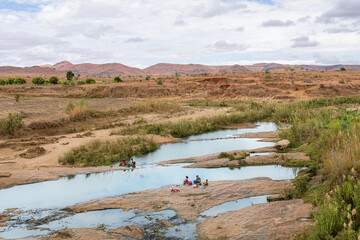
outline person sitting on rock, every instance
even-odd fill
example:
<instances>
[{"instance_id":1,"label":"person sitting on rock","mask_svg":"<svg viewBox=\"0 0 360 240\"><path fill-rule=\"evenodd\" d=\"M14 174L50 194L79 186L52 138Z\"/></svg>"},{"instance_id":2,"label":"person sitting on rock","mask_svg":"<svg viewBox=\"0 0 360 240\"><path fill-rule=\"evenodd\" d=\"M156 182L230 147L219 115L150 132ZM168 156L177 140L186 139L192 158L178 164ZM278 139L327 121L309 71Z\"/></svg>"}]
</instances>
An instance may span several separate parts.
<instances>
[{"instance_id":1,"label":"person sitting on rock","mask_svg":"<svg viewBox=\"0 0 360 240\"><path fill-rule=\"evenodd\" d=\"M188 177L187 175L183 182L183 185L188 185Z\"/></svg>"},{"instance_id":2,"label":"person sitting on rock","mask_svg":"<svg viewBox=\"0 0 360 240\"><path fill-rule=\"evenodd\" d=\"M196 180L192 181L194 182L194 184L202 186L201 185L201 179L197 174L196 176Z\"/></svg>"},{"instance_id":3,"label":"person sitting on rock","mask_svg":"<svg viewBox=\"0 0 360 240\"><path fill-rule=\"evenodd\" d=\"M207 188L208 184L208 180L207 178L204 184L204 186L206 186Z\"/></svg>"}]
</instances>

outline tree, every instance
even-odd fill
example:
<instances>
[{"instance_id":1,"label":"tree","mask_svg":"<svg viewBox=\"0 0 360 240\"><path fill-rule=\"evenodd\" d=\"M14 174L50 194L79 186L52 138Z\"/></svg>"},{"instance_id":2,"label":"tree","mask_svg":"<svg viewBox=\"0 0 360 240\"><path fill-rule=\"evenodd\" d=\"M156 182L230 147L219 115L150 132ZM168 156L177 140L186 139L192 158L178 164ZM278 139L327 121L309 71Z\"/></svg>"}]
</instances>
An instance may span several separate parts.
<instances>
[{"instance_id":1,"label":"tree","mask_svg":"<svg viewBox=\"0 0 360 240\"><path fill-rule=\"evenodd\" d=\"M72 71L68 71L66 74L66 78L68 81L72 81L75 75Z\"/></svg>"},{"instance_id":2,"label":"tree","mask_svg":"<svg viewBox=\"0 0 360 240\"><path fill-rule=\"evenodd\" d=\"M57 83L58 85L59 80L56 76L52 76L52 78L51 76L49 80L50 84L56 85Z\"/></svg>"},{"instance_id":3,"label":"tree","mask_svg":"<svg viewBox=\"0 0 360 240\"><path fill-rule=\"evenodd\" d=\"M26 80L23 78L17 77L19 78L15 78L14 83L14 84L19 85L26 84Z\"/></svg>"},{"instance_id":4,"label":"tree","mask_svg":"<svg viewBox=\"0 0 360 240\"><path fill-rule=\"evenodd\" d=\"M345 71L347 70L343 67L341 67L340 71Z\"/></svg>"},{"instance_id":5,"label":"tree","mask_svg":"<svg viewBox=\"0 0 360 240\"><path fill-rule=\"evenodd\" d=\"M45 81L42 77L35 77L32 79L32 83L36 85L42 85L46 82Z\"/></svg>"},{"instance_id":6,"label":"tree","mask_svg":"<svg viewBox=\"0 0 360 240\"><path fill-rule=\"evenodd\" d=\"M123 82L123 80L119 77L121 76L117 76L114 78L114 82L119 83L119 82Z\"/></svg>"}]
</instances>

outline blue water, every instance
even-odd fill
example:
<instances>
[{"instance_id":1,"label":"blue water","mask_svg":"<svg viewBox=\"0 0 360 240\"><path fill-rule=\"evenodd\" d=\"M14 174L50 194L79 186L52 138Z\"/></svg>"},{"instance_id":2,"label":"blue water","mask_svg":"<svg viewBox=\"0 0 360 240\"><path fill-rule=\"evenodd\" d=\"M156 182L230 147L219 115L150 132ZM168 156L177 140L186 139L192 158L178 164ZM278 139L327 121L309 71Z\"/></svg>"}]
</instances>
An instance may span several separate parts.
<instances>
[{"instance_id":1,"label":"blue water","mask_svg":"<svg viewBox=\"0 0 360 240\"><path fill-rule=\"evenodd\" d=\"M226 151L260 148L275 145L270 142L258 142L257 139L235 138L212 140L208 139L230 137L240 133L271 131L276 130L275 124L269 123L259 123L257 128L226 130L193 136L178 143L162 145L157 151L135 159L137 163L137 168L133 170L119 171L111 171L94 174L82 174L53 181L17 186L7 189L0 190L0 212L9 208L18 208L25 211L24 216L30 211L35 210L42 215L57 211L61 208L81 202L120 195L169 185L180 184L186 175L192 180L197 174L203 179L209 179L209 181L228 180L237 180L258 177L268 177L275 180L291 179L295 177L299 169L279 166L253 166L238 168L216 168L206 169L182 168L185 164L181 164L165 166L160 166L156 163L160 161L197 156ZM92 227L98 223L100 218L106 224L106 215L111 220L110 216L118 215L120 222L124 222L121 216L129 217L130 212L125 213L120 210L102 211L85 215L77 215L67 219L82 227ZM29 231L20 226L13 226L9 228L0 228L0 237L11 238L25 237L40 234L39 230ZM203 139L200 141L189 141L193 139ZM54 223L50 223L49 227L53 228ZM74 226L70 223L69 227Z\"/></svg>"}]
</instances>

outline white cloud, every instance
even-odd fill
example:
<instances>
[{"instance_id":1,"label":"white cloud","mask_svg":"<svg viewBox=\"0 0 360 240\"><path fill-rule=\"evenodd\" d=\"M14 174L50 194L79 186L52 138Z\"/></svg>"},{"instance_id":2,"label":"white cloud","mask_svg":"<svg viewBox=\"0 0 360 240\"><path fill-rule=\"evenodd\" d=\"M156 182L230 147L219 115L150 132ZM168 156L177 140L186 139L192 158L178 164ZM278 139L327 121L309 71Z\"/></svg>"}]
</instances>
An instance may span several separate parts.
<instances>
[{"instance_id":1,"label":"white cloud","mask_svg":"<svg viewBox=\"0 0 360 240\"><path fill-rule=\"evenodd\" d=\"M318 42L314 41L310 41L309 37L305 36L304 36L302 37L301 37L293 39L291 40L294 42L292 46L294 48L310 47L314 47L318 45Z\"/></svg>"},{"instance_id":2,"label":"white cloud","mask_svg":"<svg viewBox=\"0 0 360 240\"><path fill-rule=\"evenodd\" d=\"M13 0L20 4L40 4L37 11L28 12L5 9L0 10L0 54L1 52L0 65L38 65L48 63L52 64L62 60L67 60L77 63L85 61L94 63L117 62L133 66L138 65L147 66L160 62L217 64L250 62L279 61L315 62L320 59L314 55L315 51L324 58L337 57L339 61L360 60L360 54L349 55L349 53L359 53L358 46L360 35L355 29L359 29L358 0L341 1L333 0L274 0L274 6L249 0L194 0L106 0ZM336 22L330 25L323 22ZM339 6L344 6L339 11ZM323 18L322 22L316 21Z\"/></svg>"},{"instance_id":3,"label":"white cloud","mask_svg":"<svg viewBox=\"0 0 360 240\"><path fill-rule=\"evenodd\" d=\"M248 48L246 46L242 44L232 43L222 40L220 41L218 41L213 44L209 45L208 47L213 50L217 52L227 52L242 51Z\"/></svg>"},{"instance_id":4,"label":"white cloud","mask_svg":"<svg viewBox=\"0 0 360 240\"><path fill-rule=\"evenodd\" d=\"M269 20L262 23L263 28L264 27L285 27L295 25L295 23L294 22L289 20L285 21L277 20Z\"/></svg>"}]
</instances>

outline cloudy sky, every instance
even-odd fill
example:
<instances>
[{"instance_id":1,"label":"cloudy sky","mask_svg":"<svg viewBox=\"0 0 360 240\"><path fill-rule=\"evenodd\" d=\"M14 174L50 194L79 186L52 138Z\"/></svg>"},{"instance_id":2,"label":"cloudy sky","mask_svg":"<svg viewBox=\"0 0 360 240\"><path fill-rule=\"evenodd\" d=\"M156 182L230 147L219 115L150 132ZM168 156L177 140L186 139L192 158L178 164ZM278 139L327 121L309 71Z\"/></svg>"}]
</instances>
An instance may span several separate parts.
<instances>
[{"instance_id":1,"label":"cloudy sky","mask_svg":"<svg viewBox=\"0 0 360 240\"><path fill-rule=\"evenodd\" d=\"M228 64L250 64L258 62L270 62L304 64L360 64L360 0L354 0L142 0L0 0L0 65L26 66L56 63L65 60L75 63L89 62L94 63L117 62L136 67L146 67L160 62L179 63L197 63L213 65Z\"/></svg>"}]
</instances>

